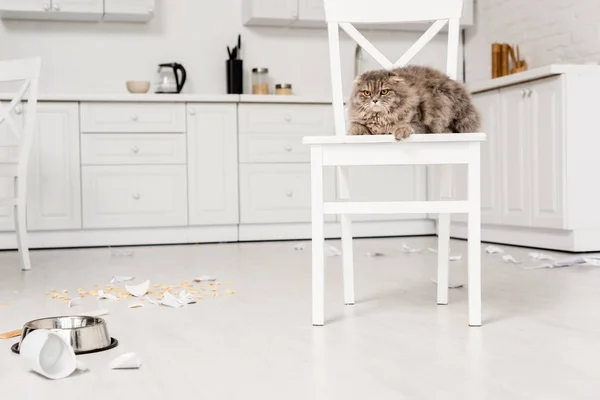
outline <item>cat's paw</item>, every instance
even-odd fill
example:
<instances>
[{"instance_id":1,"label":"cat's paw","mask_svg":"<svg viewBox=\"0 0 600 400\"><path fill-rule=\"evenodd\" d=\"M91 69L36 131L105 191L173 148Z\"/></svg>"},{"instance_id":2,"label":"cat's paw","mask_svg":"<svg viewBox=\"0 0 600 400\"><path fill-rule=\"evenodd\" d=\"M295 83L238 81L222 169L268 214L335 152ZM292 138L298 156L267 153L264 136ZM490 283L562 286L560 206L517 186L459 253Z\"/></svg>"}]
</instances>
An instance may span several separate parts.
<instances>
[{"instance_id":1,"label":"cat's paw","mask_svg":"<svg viewBox=\"0 0 600 400\"><path fill-rule=\"evenodd\" d=\"M397 127L396 127L393 133L396 140L400 141L401 140L405 139L411 135L414 131L410 125L401 125Z\"/></svg>"},{"instance_id":2,"label":"cat's paw","mask_svg":"<svg viewBox=\"0 0 600 400\"><path fill-rule=\"evenodd\" d=\"M352 123L349 129L348 134L351 135L369 135L371 134L367 127L365 126L360 124Z\"/></svg>"}]
</instances>

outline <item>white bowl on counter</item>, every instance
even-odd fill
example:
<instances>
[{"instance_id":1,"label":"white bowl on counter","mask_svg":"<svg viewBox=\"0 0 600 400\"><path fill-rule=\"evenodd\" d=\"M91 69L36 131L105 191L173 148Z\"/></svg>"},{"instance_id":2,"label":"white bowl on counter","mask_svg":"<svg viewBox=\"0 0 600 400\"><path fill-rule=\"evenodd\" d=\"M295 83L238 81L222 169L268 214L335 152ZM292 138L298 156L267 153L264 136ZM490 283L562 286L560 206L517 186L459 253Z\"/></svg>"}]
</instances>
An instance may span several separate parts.
<instances>
[{"instance_id":1,"label":"white bowl on counter","mask_svg":"<svg viewBox=\"0 0 600 400\"><path fill-rule=\"evenodd\" d=\"M148 81L127 81L126 84L127 90L131 93L147 93L150 88L150 82Z\"/></svg>"}]
</instances>

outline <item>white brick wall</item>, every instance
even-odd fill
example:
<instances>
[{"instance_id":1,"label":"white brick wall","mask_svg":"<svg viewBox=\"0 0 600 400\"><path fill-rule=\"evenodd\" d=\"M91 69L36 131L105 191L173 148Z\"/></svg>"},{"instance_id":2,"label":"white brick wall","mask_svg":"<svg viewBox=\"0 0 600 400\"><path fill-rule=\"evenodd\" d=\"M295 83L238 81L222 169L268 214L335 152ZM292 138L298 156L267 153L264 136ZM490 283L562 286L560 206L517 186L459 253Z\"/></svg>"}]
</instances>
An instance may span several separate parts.
<instances>
[{"instance_id":1,"label":"white brick wall","mask_svg":"<svg viewBox=\"0 0 600 400\"><path fill-rule=\"evenodd\" d=\"M465 45L465 65L467 83L491 78L491 44L498 41L520 46L521 58L528 62L529 69L555 63L575 63L600 62L600 0L476 0L475 11L475 27L466 30Z\"/></svg>"}]
</instances>

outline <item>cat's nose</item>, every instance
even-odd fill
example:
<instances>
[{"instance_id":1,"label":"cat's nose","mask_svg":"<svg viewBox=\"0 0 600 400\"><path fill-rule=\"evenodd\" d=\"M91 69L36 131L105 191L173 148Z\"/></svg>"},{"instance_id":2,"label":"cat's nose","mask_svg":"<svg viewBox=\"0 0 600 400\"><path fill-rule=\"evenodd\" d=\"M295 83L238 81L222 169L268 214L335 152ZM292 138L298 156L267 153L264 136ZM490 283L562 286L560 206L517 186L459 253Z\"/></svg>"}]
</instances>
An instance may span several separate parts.
<instances>
[{"instance_id":1,"label":"cat's nose","mask_svg":"<svg viewBox=\"0 0 600 400\"><path fill-rule=\"evenodd\" d=\"M379 100L375 99L371 101L373 101L373 103L377 103L378 101Z\"/></svg>"}]
</instances>

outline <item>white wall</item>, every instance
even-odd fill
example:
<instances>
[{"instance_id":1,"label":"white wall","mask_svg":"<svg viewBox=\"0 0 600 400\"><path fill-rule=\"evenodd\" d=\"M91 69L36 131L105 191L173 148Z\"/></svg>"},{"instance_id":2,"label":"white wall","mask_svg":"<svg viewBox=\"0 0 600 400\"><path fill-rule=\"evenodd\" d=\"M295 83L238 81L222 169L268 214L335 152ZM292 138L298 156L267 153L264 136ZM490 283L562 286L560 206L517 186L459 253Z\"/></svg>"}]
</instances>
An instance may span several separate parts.
<instances>
[{"instance_id":1,"label":"white wall","mask_svg":"<svg viewBox=\"0 0 600 400\"><path fill-rule=\"evenodd\" d=\"M466 76L467 83L491 78L491 43L496 42L519 44L522 58L526 59L530 68L542 66L553 63L583 63L600 61L600 0L476 0L475 27L467 30L465 40Z\"/></svg>"},{"instance_id":2,"label":"white wall","mask_svg":"<svg viewBox=\"0 0 600 400\"><path fill-rule=\"evenodd\" d=\"M4 21L0 26L0 59L39 55L43 56L43 68L40 86L42 92L125 92L125 80L152 80L157 64L163 62L180 62L187 68L189 81L183 91L189 93L226 93L225 73L226 46L234 44L238 33L242 33L246 92L250 85L250 68L257 66L269 67L273 82L291 82L297 95L330 96L326 29L244 28L241 23L241 0L222 0L210 2L211 11L204 0L168 0L158 0L157 15L149 24L52 22L42 21ZM374 41L388 57L395 59L420 35L415 33L383 32L372 32L364 35ZM445 34L434 40L414 62L445 68ZM342 34L344 41L342 50L346 85L352 80L354 43ZM364 67L373 68L377 64L367 59Z\"/></svg>"}]
</instances>

